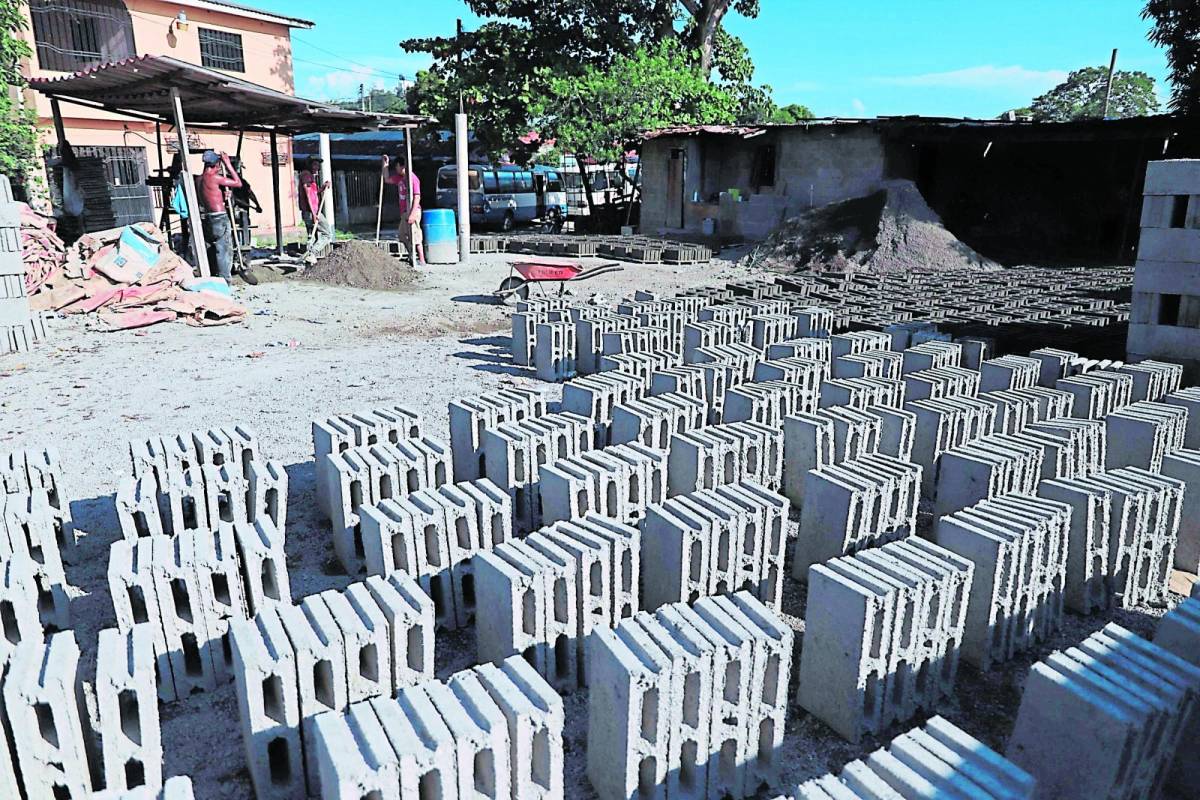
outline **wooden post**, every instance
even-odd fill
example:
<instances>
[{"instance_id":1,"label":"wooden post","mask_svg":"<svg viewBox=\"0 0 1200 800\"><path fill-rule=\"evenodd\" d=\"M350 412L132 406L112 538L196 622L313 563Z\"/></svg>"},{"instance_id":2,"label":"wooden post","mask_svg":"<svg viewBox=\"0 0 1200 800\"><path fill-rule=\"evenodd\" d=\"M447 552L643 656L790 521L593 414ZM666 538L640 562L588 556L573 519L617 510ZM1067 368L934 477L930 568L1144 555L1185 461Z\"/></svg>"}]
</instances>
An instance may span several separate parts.
<instances>
[{"instance_id":1,"label":"wooden post","mask_svg":"<svg viewBox=\"0 0 1200 800\"><path fill-rule=\"evenodd\" d=\"M1117 61L1118 49L1114 48L1111 56L1110 65L1107 76L1107 80L1103 110L1101 119L1107 119L1109 110L1114 78L1116 62Z\"/></svg>"},{"instance_id":2,"label":"wooden post","mask_svg":"<svg viewBox=\"0 0 1200 800\"><path fill-rule=\"evenodd\" d=\"M209 277L211 273L209 267L201 217L202 211L199 203L195 185L188 166L188 136L180 97L177 88L172 88L170 93L172 99L176 129L180 147L182 181L188 208L188 220L193 250L201 277Z\"/></svg>"},{"instance_id":3,"label":"wooden post","mask_svg":"<svg viewBox=\"0 0 1200 800\"><path fill-rule=\"evenodd\" d=\"M75 159L73 151L69 142L66 137L64 124L58 99L51 96L50 101L54 126L58 145L59 156L66 165L73 167L75 163Z\"/></svg>"},{"instance_id":4,"label":"wooden post","mask_svg":"<svg viewBox=\"0 0 1200 800\"><path fill-rule=\"evenodd\" d=\"M318 215L324 219L331 237L335 236L336 225L335 218L335 207L332 198L326 204L326 196L325 183L329 184L328 193L332 194L334 190L332 177L332 164L329 134L322 131L319 135L319 154L321 159L320 176L314 176L319 182L320 190L318 206L320 210Z\"/></svg>"},{"instance_id":5,"label":"wooden post","mask_svg":"<svg viewBox=\"0 0 1200 800\"><path fill-rule=\"evenodd\" d=\"M412 156L411 138L413 127L408 125L404 129L406 152L409 212L412 210L415 200L413 188L415 172ZM417 265L416 247L415 242L409 249L409 255L410 265L415 269ZM407 216L400 224L407 224ZM410 239L416 238L410 232ZM418 219L417 225L420 225L420 219Z\"/></svg>"},{"instance_id":6,"label":"wooden post","mask_svg":"<svg viewBox=\"0 0 1200 800\"><path fill-rule=\"evenodd\" d=\"M272 186L274 205L274 217L276 237L276 243L275 252L277 256L282 256L283 250L282 213L280 182L279 173L280 169L278 153L277 132L273 127L270 133L270 156L272 164Z\"/></svg>"}]
</instances>

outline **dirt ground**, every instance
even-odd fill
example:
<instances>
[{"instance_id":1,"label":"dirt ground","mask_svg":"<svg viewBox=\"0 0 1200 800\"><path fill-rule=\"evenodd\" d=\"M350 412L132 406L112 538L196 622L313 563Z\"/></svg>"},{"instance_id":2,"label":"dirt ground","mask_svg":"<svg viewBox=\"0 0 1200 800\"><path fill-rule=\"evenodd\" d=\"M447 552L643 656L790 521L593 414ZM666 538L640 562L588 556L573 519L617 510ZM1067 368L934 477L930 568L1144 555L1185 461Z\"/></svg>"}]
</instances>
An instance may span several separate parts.
<instances>
[{"instance_id":1,"label":"dirt ground","mask_svg":"<svg viewBox=\"0 0 1200 800\"><path fill-rule=\"evenodd\" d=\"M448 439L447 401L509 384L535 384L531 370L510 363L508 311L486 296L508 273L508 256L477 256L471 265L423 267L420 282L398 291L375 291L326 286L290 279L234 290L251 312L244 324L207 330L169 323L137 332L101 333L83 317L55 320L49 342L30 353L0 357L0 449L54 443L61 454L80 539L77 558L66 569L73 593L72 618L90 678L98 629L116 624L106 584L108 547L120 534L113 500L118 478L129 470L126 442L157 434L237 423L255 431L263 455L284 462L290 478L286 551L293 598L349 584L333 556L328 525L315 509L310 422L315 417L395 403L420 411L431 436ZM212 692L161 707L166 775L190 774L198 800L251 798L232 682ZM1068 617L1066 628L1053 642L986 676L963 667L955 696L941 713L994 747L1002 748L1019 700L1021 682L1030 664L1051 650L1072 644L1103 625L1106 619ZM734 264L746 251L734 249L706 266L627 266L623 272L576 285L582 297L597 291L608 304L638 288L665 292L746 277L750 271ZM873 740L852 746L800 710L793 707L781 756L787 785L836 768L881 744ZM586 779L587 694L582 690L565 698L567 798L594 798ZM437 675L443 678L474 663L473 632L469 629L436 638ZM803 591L790 579L785 588L785 611L800 640L803 630ZM1161 610L1145 609L1111 616L1137 632L1149 635ZM562 389L550 386L548 398L558 400Z\"/></svg>"}]
</instances>

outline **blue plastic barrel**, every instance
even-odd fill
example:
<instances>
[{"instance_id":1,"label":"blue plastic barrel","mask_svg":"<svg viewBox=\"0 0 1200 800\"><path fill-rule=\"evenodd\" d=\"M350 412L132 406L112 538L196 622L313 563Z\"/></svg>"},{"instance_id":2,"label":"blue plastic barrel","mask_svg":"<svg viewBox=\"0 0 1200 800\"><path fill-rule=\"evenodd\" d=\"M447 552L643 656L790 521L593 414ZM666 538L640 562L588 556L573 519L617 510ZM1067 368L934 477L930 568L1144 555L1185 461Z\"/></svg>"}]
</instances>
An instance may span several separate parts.
<instances>
[{"instance_id":1,"label":"blue plastic barrel","mask_svg":"<svg viewBox=\"0 0 1200 800\"><path fill-rule=\"evenodd\" d=\"M431 263L444 264L451 264L459 262L458 245L458 236L455 213L452 209L438 209L422 210L422 224L424 235L424 244L426 260Z\"/></svg>"}]
</instances>

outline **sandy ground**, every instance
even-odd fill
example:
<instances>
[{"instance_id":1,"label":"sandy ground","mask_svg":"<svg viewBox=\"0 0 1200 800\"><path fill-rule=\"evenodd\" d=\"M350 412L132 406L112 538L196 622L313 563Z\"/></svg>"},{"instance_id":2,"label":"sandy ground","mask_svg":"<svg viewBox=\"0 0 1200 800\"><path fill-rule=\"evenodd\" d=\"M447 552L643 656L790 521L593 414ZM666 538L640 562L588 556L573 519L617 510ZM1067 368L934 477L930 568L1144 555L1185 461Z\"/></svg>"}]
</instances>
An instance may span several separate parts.
<instances>
[{"instance_id":1,"label":"sandy ground","mask_svg":"<svg viewBox=\"0 0 1200 800\"><path fill-rule=\"evenodd\" d=\"M116 624L106 585L107 548L120 534L112 498L119 477L129 470L126 442L162 433L238 423L255 431L263 454L287 465L290 484L286 550L293 599L349 583L333 556L328 526L315 510L310 423L314 417L394 403L420 411L431 435L447 439L447 401L507 384L535 384L531 371L510 363L508 311L485 296L507 275L507 256L478 256L471 266L426 267L418 287L398 293L327 287L291 279L235 289L251 313L245 324L207 330L169 323L139 332L102 333L83 317L55 321L49 342L32 353L0 357L0 449L40 444L56 444L62 458L80 538L77 558L66 569L73 593L72 616L87 676L92 674L97 630ZM192 775L198 800L250 798L232 682L210 693L161 707L166 775ZM1142 634L1150 634L1160 610L1145 609L1092 618L1069 617L1063 633L1037 651L985 676L963 667L955 696L942 710L943 715L994 747L1002 748L1019 700L1021 682L1030 664L1052 649L1070 645L1113 618ZM744 252L734 251L706 266L637 266L578 285L582 295L600 292L608 304L638 288L665 292L747 276L747 270L732 263ZM799 709L792 709L781 759L788 784L835 769L882 742L847 743ZM587 718L586 691L565 697L567 797L594 798L584 774ZM474 663L473 632L469 629L437 637L436 672L443 678ZM803 593L798 583L786 583L784 609L800 640L803 632ZM551 386L548 397L556 401L562 390Z\"/></svg>"}]
</instances>

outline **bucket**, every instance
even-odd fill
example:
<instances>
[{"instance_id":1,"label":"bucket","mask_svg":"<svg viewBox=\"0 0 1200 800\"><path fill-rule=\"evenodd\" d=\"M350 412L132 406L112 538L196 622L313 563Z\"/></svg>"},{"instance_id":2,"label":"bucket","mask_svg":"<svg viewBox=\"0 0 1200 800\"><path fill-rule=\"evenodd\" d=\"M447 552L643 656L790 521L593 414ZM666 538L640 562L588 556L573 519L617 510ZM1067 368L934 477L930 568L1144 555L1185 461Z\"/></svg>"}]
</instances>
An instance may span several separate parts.
<instances>
[{"instance_id":1,"label":"bucket","mask_svg":"<svg viewBox=\"0 0 1200 800\"><path fill-rule=\"evenodd\" d=\"M459 262L458 245L458 236L455 213L452 209L430 209L422 211L422 224L424 239L425 256L428 263L451 264Z\"/></svg>"}]
</instances>

